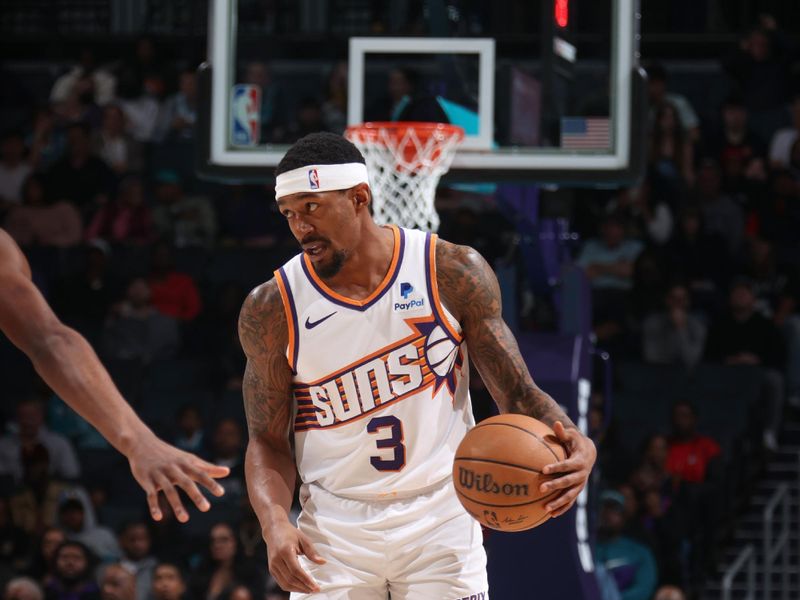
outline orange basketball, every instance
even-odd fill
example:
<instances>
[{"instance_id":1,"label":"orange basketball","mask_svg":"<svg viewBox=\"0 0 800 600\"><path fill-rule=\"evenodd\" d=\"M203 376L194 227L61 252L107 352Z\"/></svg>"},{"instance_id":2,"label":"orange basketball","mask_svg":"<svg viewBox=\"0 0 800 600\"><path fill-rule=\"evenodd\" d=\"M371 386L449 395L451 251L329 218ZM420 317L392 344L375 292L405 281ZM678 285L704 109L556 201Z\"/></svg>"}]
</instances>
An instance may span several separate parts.
<instances>
[{"instance_id":1,"label":"orange basketball","mask_svg":"<svg viewBox=\"0 0 800 600\"><path fill-rule=\"evenodd\" d=\"M546 504L560 493L559 489L543 495L539 490L540 484L557 476L541 474L543 466L565 459L567 453L550 427L534 418L517 414L503 414L482 421L465 436L456 451L453 469L453 480L458 498L468 513L489 528L504 531L520 531L533 528L547 520Z\"/></svg>"}]
</instances>

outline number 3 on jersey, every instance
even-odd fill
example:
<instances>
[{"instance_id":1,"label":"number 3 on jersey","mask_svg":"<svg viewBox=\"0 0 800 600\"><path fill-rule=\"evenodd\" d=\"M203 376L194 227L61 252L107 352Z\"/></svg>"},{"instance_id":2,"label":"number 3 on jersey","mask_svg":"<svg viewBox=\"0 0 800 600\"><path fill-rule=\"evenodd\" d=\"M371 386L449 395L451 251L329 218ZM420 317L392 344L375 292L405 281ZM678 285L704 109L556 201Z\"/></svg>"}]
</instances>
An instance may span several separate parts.
<instances>
[{"instance_id":1,"label":"number 3 on jersey","mask_svg":"<svg viewBox=\"0 0 800 600\"><path fill-rule=\"evenodd\" d=\"M402 423L396 416L382 416L371 419L367 425L367 431L371 434L378 434L383 430L388 428L390 431L390 436L377 439L376 443L377 449L393 449L394 455L392 459L386 459L379 456L371 456L370 461L373 467L379 471L400 471L405 465L405 447L403 443L404 438L403 433Z\"/></svg>"}]
</instances>

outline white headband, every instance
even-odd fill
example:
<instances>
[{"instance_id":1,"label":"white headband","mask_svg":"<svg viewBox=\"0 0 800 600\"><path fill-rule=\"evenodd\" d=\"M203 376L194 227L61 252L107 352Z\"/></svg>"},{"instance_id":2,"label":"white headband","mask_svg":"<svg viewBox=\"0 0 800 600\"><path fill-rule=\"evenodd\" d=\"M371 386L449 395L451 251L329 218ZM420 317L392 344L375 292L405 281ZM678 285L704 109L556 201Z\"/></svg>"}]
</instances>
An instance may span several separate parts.
<instances>
[{"instance_id":1,"label":"white headband","mask_svg":"<svg viewBox=\"0 0 800 600\"><path fill-rule=\"evenodd\" d=\"M345 163L341 164L311 165L298 168L279 174L276 178L276 200L285 196L301 192L309 192L313 193L347 189L351 188L361 183L369 183L368 172L365 164L359 163Z\"/></svg>"}]
</instances>

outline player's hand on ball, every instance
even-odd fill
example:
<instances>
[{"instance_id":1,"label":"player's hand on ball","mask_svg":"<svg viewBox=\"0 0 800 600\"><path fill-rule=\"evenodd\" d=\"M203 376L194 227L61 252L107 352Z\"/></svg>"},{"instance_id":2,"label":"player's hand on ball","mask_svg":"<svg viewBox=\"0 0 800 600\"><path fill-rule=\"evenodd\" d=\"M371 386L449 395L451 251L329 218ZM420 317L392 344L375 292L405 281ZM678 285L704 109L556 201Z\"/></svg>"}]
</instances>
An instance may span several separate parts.
<instances>
[{"instance_id":1,"label":"player's hand on ball","mask_svg":"<svg viewBox=\"0 0 800 600\"><path fill-rule=\"evenodd\" d=\"M327 562L317 552L313 544L307 536L289 523L285 522L272 527L269 533L264 537L267 547L270 573L284 591L307 593L315 593L320 591L319 587L309 573L302 568L297 557L300 553L318 565Z\"/></svg>"},{"instance_id":2,"label":"player's hand on ball","mask_svg":"<svg viewBox=\"0 0 800 600\"><path fill-rule=\"evenodd\" d=\"M225 490L214 479L229 475L229 468L209 463L192 454L174 447L153 436L153 439L141 440L127 455L133 476L145 491L152 518L157 521L163 517L158 501L158 492L163 491L179 522L189 521L189 515L182 503L176 487L180 487L201 511L209 510L210 504L198 487L198 482L216 496L222 496Z\"/></svg>"},{"instance_id":3,"label":"player's hand on ball","mask_svg":"<svg viewBox=\"0 0 800 600\"><path fill-rule=\"evenodd\" d=\"M558 496L548 503L547 508L552 517L560 516L569 510L586 484L595 461L597 452L593 442L574 428L567 429L558 421L554 423L553 430L567 451L567 456L565 460L547 465L543 469L543 473L557 475L556 478L542 484L539 489L543 493L549 493L555 490L564 490Z\"/></svg>"}]
</instances>

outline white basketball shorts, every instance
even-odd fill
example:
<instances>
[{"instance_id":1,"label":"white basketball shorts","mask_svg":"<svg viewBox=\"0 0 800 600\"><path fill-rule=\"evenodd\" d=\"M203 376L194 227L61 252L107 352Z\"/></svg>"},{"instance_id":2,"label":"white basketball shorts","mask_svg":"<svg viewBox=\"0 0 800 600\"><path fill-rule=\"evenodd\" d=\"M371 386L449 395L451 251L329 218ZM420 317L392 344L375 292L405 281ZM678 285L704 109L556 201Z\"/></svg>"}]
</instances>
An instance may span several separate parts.
<instances>
[{"instance_id":1,"label":"white basketball shorts","mask_svg":"<svg viewBox=\"0 0 800 600\"><path fill-rule=\"evenodd\" d=\"M373 501L354 500L334 495L315 485L304 486L301 492L302 511L297 526L314 542L317 552L328 562L319 566L300 555L300 563L319 584L321 592L313 594L292 593L293 600L489 600L485 553L480 525L467 514L457 499L452 482L448 479L425 493L408 498Z\"/></svg>"}]
</instances>

